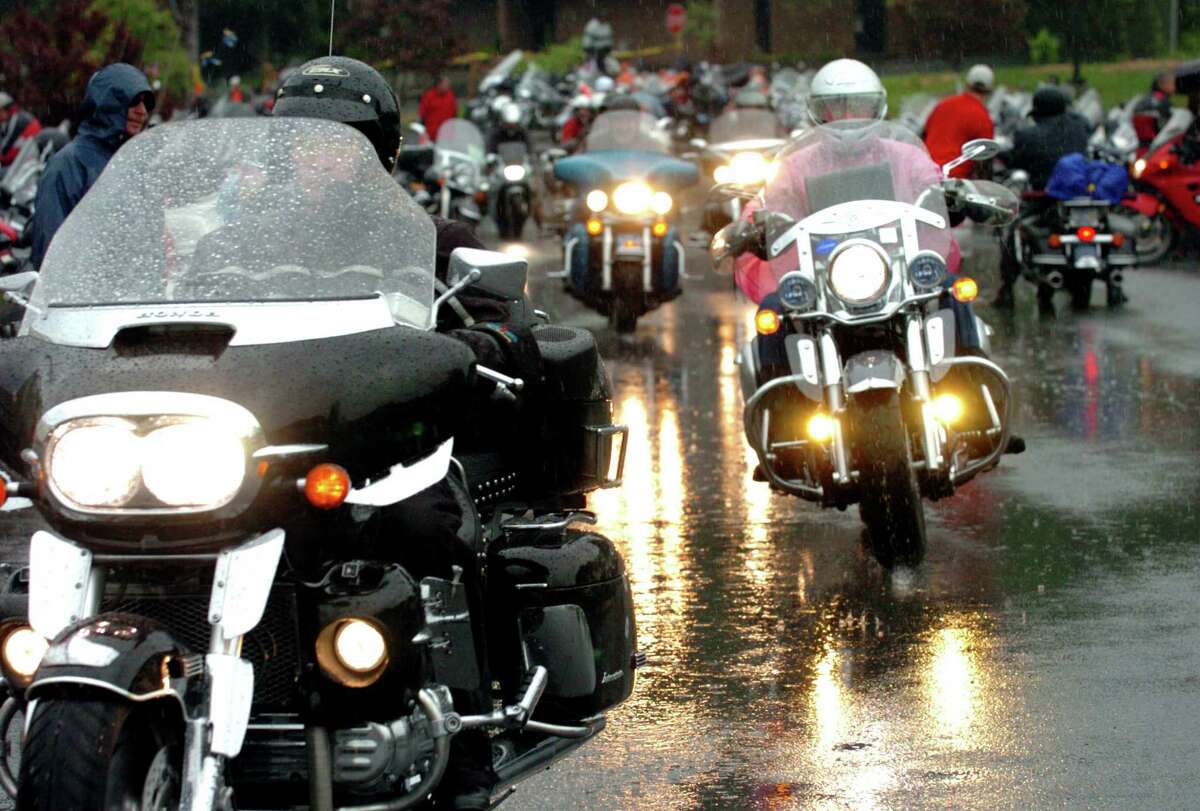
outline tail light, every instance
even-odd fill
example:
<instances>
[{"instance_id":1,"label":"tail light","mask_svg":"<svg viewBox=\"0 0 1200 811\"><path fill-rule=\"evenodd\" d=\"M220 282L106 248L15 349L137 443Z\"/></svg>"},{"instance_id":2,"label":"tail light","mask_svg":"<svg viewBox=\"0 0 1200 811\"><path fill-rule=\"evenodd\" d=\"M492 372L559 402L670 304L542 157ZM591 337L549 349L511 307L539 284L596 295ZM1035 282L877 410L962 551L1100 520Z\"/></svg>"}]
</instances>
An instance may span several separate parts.
<instances>
[{"instance_id":1,"label":"tail light","mask_svg":"<svg viewBox=\"0 0 1200 811\"><path fill-rule=\"evenodd\" d=\"M1057 248L1061 247L1061 236L1057 234L1050 234L1048 241L1050 248Z\"/></svg>"},{"instance_id":2,"label":"tail light","mask_svg":"<svg viewBox=\"0 0 1200 811\"><path fill-rule=\"evenodd\" d=\"M1112 243L1115 247L1119 248L1123 246L1125 240L1124 233L1117 232L1112 235Z\"/></svg>"},{"instance_id":3,"label":"tail light","mask_svg":"<svg viewBox=\"0 0 1200 811\"><path fill-rule=\"evenodd\" d=\"M1094 227L1090 226L1083 226L1077 229L1076 234L1077 238L1082 242L1090 243L1095 239L1096 231Z\"/></svg>"}]
</instances>

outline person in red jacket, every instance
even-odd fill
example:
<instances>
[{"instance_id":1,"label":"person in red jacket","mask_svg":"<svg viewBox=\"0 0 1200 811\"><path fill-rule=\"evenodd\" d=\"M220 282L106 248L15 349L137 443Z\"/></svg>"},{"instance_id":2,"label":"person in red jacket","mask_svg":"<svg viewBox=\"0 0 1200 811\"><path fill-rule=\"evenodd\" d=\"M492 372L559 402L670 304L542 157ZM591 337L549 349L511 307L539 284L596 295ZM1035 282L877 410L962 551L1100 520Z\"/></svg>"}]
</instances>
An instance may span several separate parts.
<instances>
[{"instance_id":1,"label":"person in red jacket","mask_svg":"<svg viewBox=\"0 0 1200 811\"><path fill-rule=\"evenodd\" d=\"M436 84L423 94L419 102L418 114L431 140L436 140L437 133L442 123L457 116L458 105L456 97L451 87L448 77L440 76Z\"/></svg>"},{"instance_id":2,"label":"person in red jacket","mask_svg":"<svg viewBox=\"0 0 1200 811\"><path fill-rule=\"evenodd\" d=\"M35 116L19 109L10 95L0 90L0 167L7 167L14 161L21 148L41 131L41 125Z\"/></svg>"},{"instance_id":3,"label":"person in red jacket","mask_svg":"<svg viewBox=\"0 0 1200 811\"><path fill-rule=\"evenodd\" d=\"M983 65L974 65L966 74L966 90L961 94L944 99L932 111L926 123L924 140L931 155L938 165L942 166L960 155L963 144L973 139L994 137L994 126L986 105L986 101L994 86L994 74L990 67ZM966 162L950 172L952 177L969 178L977 165L973 162Z\"/></svg>"}]
</instances>

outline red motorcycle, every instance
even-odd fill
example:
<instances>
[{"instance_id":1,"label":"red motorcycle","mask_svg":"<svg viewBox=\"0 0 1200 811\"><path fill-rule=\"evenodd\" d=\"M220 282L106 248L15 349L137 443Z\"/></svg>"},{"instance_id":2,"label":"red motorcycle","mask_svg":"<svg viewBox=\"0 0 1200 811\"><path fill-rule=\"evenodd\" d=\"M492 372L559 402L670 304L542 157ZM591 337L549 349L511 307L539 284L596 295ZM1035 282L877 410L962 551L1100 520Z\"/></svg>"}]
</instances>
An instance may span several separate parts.
<instances>
[{"instance_id":1,"label":"red motorcycle","mask_svg":"<svg viewBox=\"0 0 1200 811\"><path fill-rule=\"evenodd\" d=\"M1163 259L1185 235L1200 231L1200 151L1183 143L1185 134L1180 134L1134 162L1130 170L1135 194L1122 203L1136 216L1136 252L1141 264L1152 264Z\"/></svg>"}]
</instances>

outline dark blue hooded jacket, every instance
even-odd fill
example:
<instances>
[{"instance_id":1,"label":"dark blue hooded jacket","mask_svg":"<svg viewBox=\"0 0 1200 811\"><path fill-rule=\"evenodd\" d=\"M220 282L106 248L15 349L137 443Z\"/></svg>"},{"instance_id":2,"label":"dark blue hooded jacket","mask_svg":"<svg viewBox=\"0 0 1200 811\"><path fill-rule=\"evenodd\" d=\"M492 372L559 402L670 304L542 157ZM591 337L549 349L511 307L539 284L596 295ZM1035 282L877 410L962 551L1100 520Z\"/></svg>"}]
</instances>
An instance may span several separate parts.
<instances>
[{"instance_id":1,"label":"dark blue hooded jacket","mask_svg":"<svg viewBox=\"0 0 1200 811\"><path fill-rule=\"evenodd\" d=\"M116 63L100 69L89 80L80 110L82 121L76 137L50 159L39 183L35 205L35 212L30 226L31 260L35 268L39 268L52 239L63 222L95 182L119 147L127 138L125 130L128 111L139 95L146 94L147 109L153 108L154 95L146 77L139 69L124 63Z\"/></svg>"}]
</instances>

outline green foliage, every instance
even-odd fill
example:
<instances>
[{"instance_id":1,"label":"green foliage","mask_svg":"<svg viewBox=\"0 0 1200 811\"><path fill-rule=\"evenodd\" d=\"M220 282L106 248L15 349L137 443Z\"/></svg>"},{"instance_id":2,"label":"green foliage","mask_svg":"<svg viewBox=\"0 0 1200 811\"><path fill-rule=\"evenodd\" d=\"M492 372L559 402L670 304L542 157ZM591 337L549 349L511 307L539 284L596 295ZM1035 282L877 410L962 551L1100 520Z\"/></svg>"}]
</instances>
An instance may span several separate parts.
<instances>
[{"instance_id":1,"label":"green foliage","mask_svg":"<svg viewBox=\"0 0 1200 811\"><path fill-rule=\"evenodd\" d=\"M99 44L106 47L116 34L116 23L120 23L142 43L141 64L152 81L156 78L162 81L164 87L176 98L185 98L189 92L190 66L180 33L169 10L162 7L154 0L92 0L90 8L106 15L112 23L106 28Z\"/></svg>"},{"instance_id":2,"label":"green foliage","mask_svg":"<svg viewBox=\"0 0 1200 811\"><path fill-rule=\"evenodd\" d=\"M712 0L693 0L687 4L687 17L683 33L686 40L697 49L699 53L706 55L711 54L717 37L718 24L716 11Z\"/></svg>"},{"instance_id":3,"label":"green foliage","mask_svg":"<svg viewBox=\"0 0 1200 811\"><path fill-rule=\"evenodd\" d=\"M1167 13L1167 0L1057 0L1053 3L1035 3L1031 5L1026 22L1026 30L1031 33L1046 29L1062 42L1061 58L1094 61L1132 56L1143 57L1163 55L1166 49Z\"/></svg>"},{"instance_id":4,"label":"green foliage","mask_svg":"<svg viewBox=\"0 0 1200 811\"><path fill-rule=\"evenodd\" d=\"M532 60L537 66L554 75L564 75L575 68L585 60L581 37L576 36L562 43L554 44L537 53L532 55Z\"/></svg>"},{"instance_id":5,"label":"green foliage","mask_svg":"<svg viewBox=\"0 0 1200 811\"><path fill-rule=\"evenodd\" d=\"M1059 62L1061 45L1061 40L1052 34L1048 29L1044 27L1038 30L1037 34L1029 39L1029 45L1030 61L1034 64L1051 64Z\"/></svg>"},{"instance_id":6,"label":"green foliage","mask_svg":"<svg viewBox=\"0 0 1200 811\"><path fill-rule=\"evenodd\" d=\"M983 52L998 53L1010 53L1022 50L1025 44L1025 24L1028 7L1025 0L977 0L971 4L969 13L959 4L942 0L904 0L903 5L897 3L899 12L908 18L915 36L920 58L943 59L956 66L964 64L968 58Z\"/></svg>"}]
</instances>

